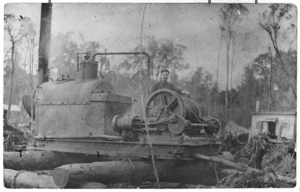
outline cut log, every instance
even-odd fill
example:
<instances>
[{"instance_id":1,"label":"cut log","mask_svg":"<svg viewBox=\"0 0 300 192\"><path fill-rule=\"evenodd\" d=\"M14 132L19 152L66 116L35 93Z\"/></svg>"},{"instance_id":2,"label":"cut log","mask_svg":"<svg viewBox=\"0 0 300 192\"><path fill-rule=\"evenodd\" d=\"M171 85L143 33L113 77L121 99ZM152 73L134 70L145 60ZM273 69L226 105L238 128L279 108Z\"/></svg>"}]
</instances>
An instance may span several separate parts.
<instances>
[{"instance_id":1,"label":"cut log","mask_svg":"<svg viewBox=\"0 0 300 192\"><path fill-rule=\"evenodd\" d=\"M103 183L93 182L87 182L89 183L84 183L81 188L86 189L98 189L107 188L106 185L102 184Z\"/></svg>"},{"instance_id":2,"label":"cut log","mask_svg":"<svg viewBox=\"0 0 300 192\"><path fill-rule=\"evenodd\" d=\"M81 183L88 182L99 182L105 184L124 183L139 184L147 181L152 182L156 181L153 171L153 166L151 160L130 161L126 160L122 161L98 162L83 164L73 164L65 165L58 167L68 170L70 175L69 182L67 187L74 188L80 187ZM217 181L214 172L214 168L209 162L194 160L190 161L174 160L157 160L156 163L157 171L161 182L170 182L188 184L192 184L215 185Z\"/></svg>"},{"instance_id":3,"label":"cut log","mask_svg":"<svg viewBox=\"0 0 300 192\"><path fill-rule=\"evenodd\" d=\"M66 170L60 169L55 170L51 171L40 171L36 172L22 171L17 171L9 169L4 169L4 183L5 187L10 188L44 188L48 189L53 188L64 188L68 182L68 178L69 174ZM53 178L56 177L55 179Z\"/></svg>"},{"instance_id":4,"label":"cut log","mask_svg":"<svg viewBox=\"0 0 300 192\"><path fill-rule=\"evenodd\" d=\"M3 160L4 162L4 168L8 169L21 170L45 170L54 168L63 164L61 155L57 153L53 152L41 151L25 151L21 152L4 152Z\"/></svg>"},{"instance_id":5,"label":"cut log","mask_svg":"<svg viewBox=\"0 0 300 192\"><path fill-rule=\"evenodd\" d=\"M153 173L153 168L151 163L140 162L118 161L111 161L109 162L97 162L85 164L74 164L64 165L59 167L60 169L64 169L69 171L70 177L68 187L75 188L79 187L82 182L99 182L104 184L115 183L131 183L132 180L137 180L138 178L144 180L155 181L155 177Z\"/></svg>"},{"instance_id":6,"label":"cut log","mask_svg":"<svg viewBox=\"0 0 300 192\"><path fill-rule=\"evenodd\" d=\"M248 140L249 130L241 126L240 126L234 122L233 121L229 121L225 127L225 128L222 133L222 136L224 140L227 140L230 136L232 139L236 139L238 143L243 144L247 142Z\"/></svg>"},{"instance_id":7,"label":"cut log","mask_svg":"<svg viewBox=\"0 0 300 192\"><path fill-rule=\"evenodd\" d=\"M57 168L54 170L48 171L48 173L53 179L55 183L58 187L63 188L67 185L69 178L69 172L64 169Z\"/></svg>"},{"instance_id":8,"label":"cut log","mask_svg":"<svg viewBox=\"0 0 300 192\"><path fill-rule=\"evenodd\" d=\"M242 164L236 163L224 159L218 158L220 157L207 156L199 154L195 154L194 156L195 158L208 161L221 164L226 166L231 167L239 171L245 172L247 171L251 171L258 174L263 174L264 170L260 170L250 167L247 166ZM276 174L278 180L281 181L292 183L294 182L294 180L290 178L284 176L278 175Z\"/></svg>"},{"instance_id":9,"label":"cut log","mask_svg":"<svg viewBox=\"0 0 300 192\"><path fill-rule=\"evenodd\" d=\"M194 156L195 158L204 160L212 162L217 163L230 167L235 168L237 170L245 172L246 171L250 169L254 169L255 168L251 168L245 165L237 163L234 163L234 162L219 158L220 157L208 156L203 155L199 154L195 154Z\"/></svg>"},{"instance_id":10,"label":"cut log","mask_svg":"<svg viewBox=\"0 0 300 192\"><path fill-rule=\"evenodd\" d=\"M4 164L4 168L8 169L19 170L49 170L65 164L76 163L88 163L97 161L101 161L106 160L101 157L99 157L96 155L89 155L87 156L83 154L61 153L57 152L45 151L23 151L21 152L4 152L3 157Z\"/></svg>"}]
</instances>

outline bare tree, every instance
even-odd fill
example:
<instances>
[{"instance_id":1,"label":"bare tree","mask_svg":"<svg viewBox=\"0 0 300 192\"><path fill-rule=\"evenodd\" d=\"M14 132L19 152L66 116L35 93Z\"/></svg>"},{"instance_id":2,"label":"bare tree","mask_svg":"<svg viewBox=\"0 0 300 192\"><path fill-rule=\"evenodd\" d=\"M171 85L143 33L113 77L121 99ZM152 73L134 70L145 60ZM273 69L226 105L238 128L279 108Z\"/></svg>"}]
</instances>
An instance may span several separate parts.
<instances>
[{"instance_id":1,"label":"bare tree","mask_svg":"<svg viewBox=\"0 0 300 192\"><path fill-rule=\"evenodd\" d=\"M217 70L217 82L216 86L218 87L219 79L219 73L220 59L221 50L223 41L223 35L225 28L222 26L220 26L221 33L220 36L220 44L218 53L218 57Z\"/></svg>"},{"instance_id":2,"label":"bare tree","mask_svg":"<svg viewBox=\"0 0 300 192\"><path fill-rule=\"evenodd\" d=\"M293 79L292 73L289 69L288 64L283 61L281 52L278 43L279 31L281 22L283 19L290 20L292 16L289 13L292 8L293 4L272 4L268 6L270 8L269 12L264 12L262 16L262 19L259 24L268 34L272 43L274 49L280 61L281 66L283 71L289 79L289 85L292 89L295 100L297 97L296 83L295 76Z\"/></svg>"},{"instance_id":3,"label":"bare tree","mask_svg":"<svg viewBox=\"0 0 300 192\"><path fill-rule=\"evenodd\" d=\"M272 88L273 90L272 82L273 84L272 79L272 74L273 60L273 56L271 51L271 47L269 46L270 62L270 76L269 80L270 78L269 97L269 111L273 110L272 109Z\"/></svg>"},{"instance_id":4,"label":"bare tree","mask_svg":"<svg viewBox=\"0 0 300 192\"><path fill-rule=\"evenodd\" d=\"M11 66L10 85L10 92L8 109L7 118L11 117L10 116L11 106L12 102L13 88L14 81L15 63L15 54L16 44L20 42L22 40L23 36L22 32L20 30L16 30L17 26L15 24L14 26L15 19L14 15L8 14L4 16L5 26L4 28L5 32L5 39L9 41L11 44L11 56L10 54L11 60Z\"/></svg>"},{"instance_id":5,"label":"bare tree","mask_svg":"<svg viewBox=\"0 0 300 192\"><path fill-rule=\"evenodd\" d=\"M35 42L36 32L34 32L32 38L28 39L30 40L31 47L29 55L29 62L30 78L30 91L32 94L33 88L33 73L34 65L33 67L34 59L34 50L36 45Z\"/></svg>"},{"instance_id":6,"label":"bare tree","mask_svg":"<svg viewBox=\"0 0 300 192\"><path fill-rule=\"evenodd\" d=\"M230 50L231 44L234 34L234 27L236 23L242 19L242 17L241 16L246 14L247 12L248 14L248 9L244 6L241 4L225 4L220 10L220 15L222 23L221 25L224 29L224 31L226 34L226 92L225 96L226 116L226 120L228 120L228 97L229 79L229 75L230 55Z\"/></svg>"}]
</instances>

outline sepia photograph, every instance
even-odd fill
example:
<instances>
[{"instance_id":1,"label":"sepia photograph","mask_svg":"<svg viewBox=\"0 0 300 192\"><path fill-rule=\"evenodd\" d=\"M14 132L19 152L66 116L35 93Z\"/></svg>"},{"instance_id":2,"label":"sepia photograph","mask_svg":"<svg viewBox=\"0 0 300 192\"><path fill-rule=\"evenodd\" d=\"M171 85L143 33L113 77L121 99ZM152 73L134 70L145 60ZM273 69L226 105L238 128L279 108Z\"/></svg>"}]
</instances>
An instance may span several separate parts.
<instances>
[{"instance_id":1,"label":"sepia photograph","mask_svg":"<svg viewBox=\"0 0 300 192\"><path fill-rule=\"evenodd\" d=\"M199 189L260 188L296 188L297 92L297 8L295 4L281 3L168 3L121 3L87 3L83 2L65 3L45 2L35 3L8 3L4 4L3 62L3 188L31 189Z\"/></svg>"}]
</instances>

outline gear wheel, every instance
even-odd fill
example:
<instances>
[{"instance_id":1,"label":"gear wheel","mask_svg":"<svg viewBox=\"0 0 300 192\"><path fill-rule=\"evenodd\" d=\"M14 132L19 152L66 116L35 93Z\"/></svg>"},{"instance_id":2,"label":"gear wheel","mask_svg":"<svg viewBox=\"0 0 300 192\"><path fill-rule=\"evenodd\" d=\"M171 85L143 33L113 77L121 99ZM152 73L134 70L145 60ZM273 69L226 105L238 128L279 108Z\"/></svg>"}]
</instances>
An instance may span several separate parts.
<instances>
[{"instance_id":1,"label":"gear wheel","mask_svg":"<svg viewBox=\"0 0 300 192\"><path fill-rule=\"evenodd\" d=\"M169 89L159 89L151 94L148 99L146 103L146 114L147 118L155 118L159 119L162 117L167 117L171 115L178 115L183 117L186 118L187 114L186 104L185 103L183 98L176 92Z\"/></svg>"}]
</instances>

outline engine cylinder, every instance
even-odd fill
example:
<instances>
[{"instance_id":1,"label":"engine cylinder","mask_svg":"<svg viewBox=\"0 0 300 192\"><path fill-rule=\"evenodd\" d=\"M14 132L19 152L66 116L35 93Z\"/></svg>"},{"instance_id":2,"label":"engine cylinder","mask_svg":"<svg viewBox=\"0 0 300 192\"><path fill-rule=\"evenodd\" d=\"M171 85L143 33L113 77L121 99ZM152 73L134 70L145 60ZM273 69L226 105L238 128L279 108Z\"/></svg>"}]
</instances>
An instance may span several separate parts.
<instances>
[{"instance_id":1,"label":"engine cylinder","mask_svg":"<svg viewBox=\"0 0 300 192\"><path fill-rule=\"evenodd\" d=\"M86 80L90 80L97 79L98 62L97 61L89 60L83 60L85 61L81 61L79 66L79 70L77 74L77 81L81 82Z\"/></svg>"}]
</instances>

